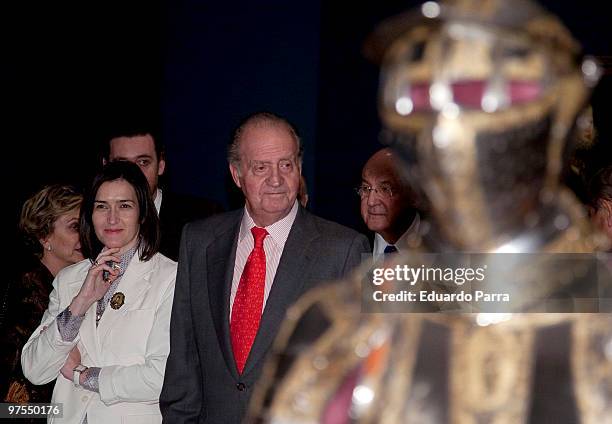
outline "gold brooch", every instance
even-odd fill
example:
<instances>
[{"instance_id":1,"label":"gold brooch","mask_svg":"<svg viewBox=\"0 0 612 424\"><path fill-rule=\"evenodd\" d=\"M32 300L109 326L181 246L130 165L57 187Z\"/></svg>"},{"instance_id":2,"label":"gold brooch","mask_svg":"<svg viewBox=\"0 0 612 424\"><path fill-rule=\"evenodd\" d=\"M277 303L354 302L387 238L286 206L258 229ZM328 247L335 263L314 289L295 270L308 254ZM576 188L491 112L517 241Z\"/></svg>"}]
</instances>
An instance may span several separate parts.
<instances>
[{"instance_id":1,"label":"gold brooch","mask_svg":"<svg viewBox=\"0 0 612 424\"><path fill-rule=\"evenodd\" d=\"M121 292L116 292L112 297L110 301L110 305L113 309L117 310L123 306L125 298L125 295Z\"/></svg>"}]
</instances>

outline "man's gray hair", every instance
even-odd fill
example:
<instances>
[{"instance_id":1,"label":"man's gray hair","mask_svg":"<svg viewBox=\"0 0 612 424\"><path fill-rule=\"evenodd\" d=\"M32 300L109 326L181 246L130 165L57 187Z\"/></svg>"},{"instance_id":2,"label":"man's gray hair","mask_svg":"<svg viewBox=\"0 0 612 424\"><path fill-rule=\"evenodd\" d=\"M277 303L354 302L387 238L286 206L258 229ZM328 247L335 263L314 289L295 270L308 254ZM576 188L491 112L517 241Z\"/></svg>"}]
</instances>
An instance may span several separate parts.
<instances>
[{"instance_id":1,"label":"man's gray hair","mask_svg":"<svg viewBox=\"0 0 612 424\"><path fill-rule=\"evenodd\" d=\"M294 127L284 118L269 112L259 112L249 116L243 120L234 133L232 141L228 149L228 162L239 169L240 159L240 145L242 136L245 130L250 127L284 127L296 143L297 151L297 160L300 167L302 163L303 151L301 141Z\"/></svg>"}]
</instances>

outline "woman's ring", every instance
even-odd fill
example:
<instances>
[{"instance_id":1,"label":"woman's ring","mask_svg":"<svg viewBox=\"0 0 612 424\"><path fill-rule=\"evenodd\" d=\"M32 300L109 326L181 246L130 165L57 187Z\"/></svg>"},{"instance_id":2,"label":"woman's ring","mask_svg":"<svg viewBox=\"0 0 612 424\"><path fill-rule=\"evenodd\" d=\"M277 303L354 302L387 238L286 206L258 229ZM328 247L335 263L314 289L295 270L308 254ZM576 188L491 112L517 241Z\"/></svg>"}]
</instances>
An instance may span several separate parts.
<instances>
[{"instance_id":1,"label":"woman's ring","mask_svg":"<svg viewBox=\"0 0 612 424\"><path fill-rule=\"evenodd\" d=\"M94 267L100 266L99 265L99 264L97 260L94 262Z\"/></svg>"}]
</instances>

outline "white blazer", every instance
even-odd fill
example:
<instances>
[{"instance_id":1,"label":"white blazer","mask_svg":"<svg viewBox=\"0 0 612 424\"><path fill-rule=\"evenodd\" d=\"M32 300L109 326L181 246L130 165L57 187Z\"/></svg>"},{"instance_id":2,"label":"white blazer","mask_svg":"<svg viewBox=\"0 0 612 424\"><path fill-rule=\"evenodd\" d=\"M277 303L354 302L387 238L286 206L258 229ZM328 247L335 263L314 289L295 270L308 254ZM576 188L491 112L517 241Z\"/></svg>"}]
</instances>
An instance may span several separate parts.
<instances>
[{"instance_id":1,"label":"white blazer","mask_svg":"<svg viewBox=\"0 0 612 424\"><path fill-rule=\"evenodd\" d=\"M63 418L50 418L47 422L81 424L86 414L88 424L124 423L128 424L161 423L161 416L158 401L162 386L166 362L169 352L169 329L177 264L159 253L147 262L140 261L136 252L115 291L125 293L124 305L115 311L108 304L97 328L95 321L96 303L87 311L77 336L73 342L63 342L56 321L56 316L66 308L77 294L91 265L88 259L61 270L54 280L48 308L45 312L40 325L34 332L22 350L21 362L24 374L33 384L45 384L57 378L51 402L63 403ZM80 349L82 365L101 367L99 378L99 394L78 387L59 373L71 349L76 345Z\"/></svg>"}]
</instances>

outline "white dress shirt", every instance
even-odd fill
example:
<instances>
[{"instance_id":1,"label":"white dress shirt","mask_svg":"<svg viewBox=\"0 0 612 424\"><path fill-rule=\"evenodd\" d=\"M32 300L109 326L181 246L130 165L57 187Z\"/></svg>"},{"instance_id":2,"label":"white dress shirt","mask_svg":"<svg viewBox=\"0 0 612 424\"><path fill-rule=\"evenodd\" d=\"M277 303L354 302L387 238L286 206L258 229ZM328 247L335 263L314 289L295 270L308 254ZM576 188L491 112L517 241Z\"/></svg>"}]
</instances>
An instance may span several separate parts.
<instances>
[{"instance_id":1,"label":"white dress shirt","mask_svg":"<svg viewBox=\"0 0 612 424\"><path fill-rule=\"evenodd\" d=\"M269 226L264 227L268 233L264 240L264 250L266 257L266 271L262 314L267 301L287 238L294 222L298 211L298 202L296 200L292 208L287 216ZM232 312L234 300L246 262L254 246L254 241L250 228L256 226L245 205L243 217L241 223L238 240L230 298L230 318Z\"/></svg>"},{"instance_id":2,"label":"white dress shirt","mask_svg":"<svg viewBox=\"0 0 612 424\"><path fill-rule=\"evenodd\" d=\"M154 201L154 204L158 214L159 216L162 200L162 190L158 188L156 194Z\"/></svg>"},{"instance_id":3,"label":"white dress shirt","mask_svg":"<svg viewBox=\"0 0 612 424\"><path fill-rule=\"evenodd\" d=\"M398 252L400 252L406 248L409 238L417 235L419 230L420 222L420 217L417 211L411 224L408 229L407 229L393 246L395 246ZM387 246L391 246L385 240L379 233L375 233L374 241L373 256L375 260L385 253L383 252Z\"/></svg>"}]
</instances>

